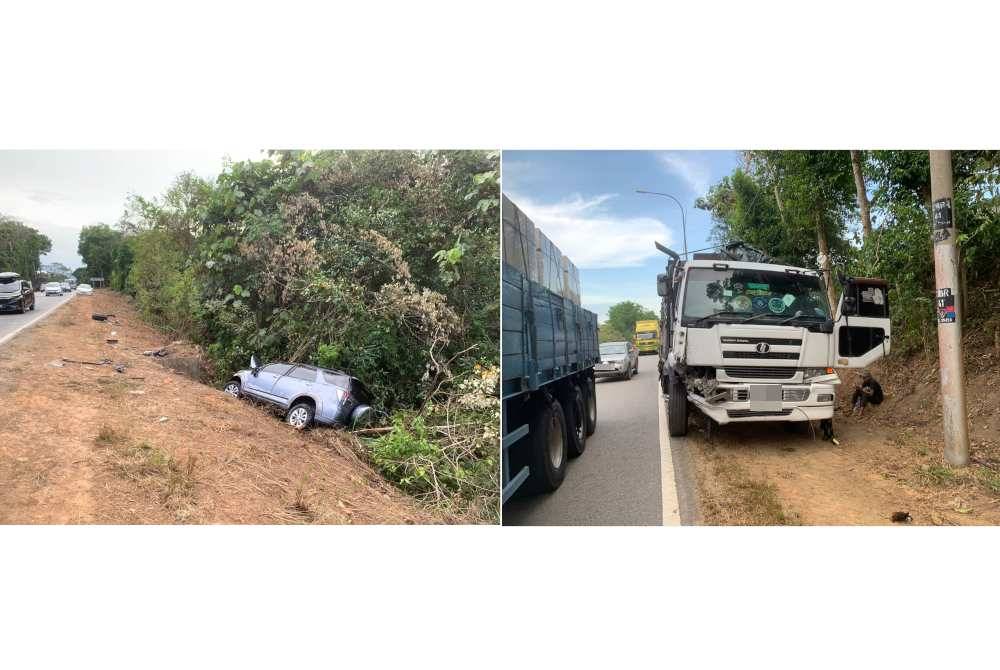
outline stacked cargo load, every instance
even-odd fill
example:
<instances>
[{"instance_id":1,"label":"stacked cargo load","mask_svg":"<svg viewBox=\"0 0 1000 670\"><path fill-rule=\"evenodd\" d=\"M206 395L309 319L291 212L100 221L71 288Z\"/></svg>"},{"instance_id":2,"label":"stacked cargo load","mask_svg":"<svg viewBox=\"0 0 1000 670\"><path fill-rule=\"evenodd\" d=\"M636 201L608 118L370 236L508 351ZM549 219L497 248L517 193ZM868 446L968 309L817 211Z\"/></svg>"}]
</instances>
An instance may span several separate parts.
<instances>
[{"instance_id":1,"label":"stacked cargo load","mask_svg":"<svg viewBox=\"0 0 1000 670\"><path fill-rule=\"evenodd\" d=\"M535 227L531 221L507 196L503 194L501 207L503 224L502 237L503 262L515 268L530 280L537 281Z\"/></svg>"},{"instance_id":2,"label":"stacked cargo load","mask_svg":"<svg viewBox=\"0 0 1000 670\"><path fill-rule=\"evenodd\" d=\"M581 298L579 272L577 268L565 254L562 258L563 280L563 297L570 300L577 305L581 305Z\"/></svg>"},{"instance_id":3,"label":"stacked cargo load","mask_svg":"<svg viewBox=\"0 0 1000 670\"><path fill-rule=\"evenodd\" d=\"M563 295L563 270L562 253L554 243L539 229L535 227L536 251L536 274L535 281L559 296Z\"/></svg>"}]
</instances>

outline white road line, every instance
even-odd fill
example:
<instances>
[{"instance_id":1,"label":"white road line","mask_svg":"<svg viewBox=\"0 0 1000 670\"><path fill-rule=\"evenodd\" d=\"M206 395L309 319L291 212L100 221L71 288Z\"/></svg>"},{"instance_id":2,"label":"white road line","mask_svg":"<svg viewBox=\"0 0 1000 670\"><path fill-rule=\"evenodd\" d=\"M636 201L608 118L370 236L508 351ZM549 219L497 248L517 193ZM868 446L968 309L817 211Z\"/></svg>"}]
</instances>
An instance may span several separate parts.
<instances>
[{"instance_id":1,"label":"white road line","mask_svg":"<svg viewBox=\"0 0 1000 670\"><path fill-rule=\"evenodd\" d=\"M659 433L661 484L662 518L662 526L681 526L678 498L667 423L665 396L657 389Z\"/></svg>"},{"instance_id":2,"label":"white road line","mask_svg":"<svg viewBox=\"0 0 1000 670\"><path fill-rule=\"evenodd\" d=\"M49 310L38 315L38 316L17 328L15 330L0 338L0 346L1 346L12 339L21 332L34 325L41 320L52 314L62 307L75 297L75 294L71 294L65 301Z\"/></svg>"}]
</instances>

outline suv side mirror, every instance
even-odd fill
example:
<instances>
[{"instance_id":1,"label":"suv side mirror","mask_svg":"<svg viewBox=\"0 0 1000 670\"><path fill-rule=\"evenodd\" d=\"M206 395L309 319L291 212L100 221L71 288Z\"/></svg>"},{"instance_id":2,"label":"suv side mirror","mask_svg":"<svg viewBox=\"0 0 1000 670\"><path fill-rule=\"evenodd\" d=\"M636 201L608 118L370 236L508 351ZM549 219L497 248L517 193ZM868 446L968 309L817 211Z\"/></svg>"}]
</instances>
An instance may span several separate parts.
<instances>
[{"instance_id":1,"label":"suv side mirror","mask_svg":"<svg viewBox=\"0 0 1000 670\"><path fill-rule=\"evenodd\" d=\"M658 296L663 297L667 296L669 292L668 275L663 273L657 275L657 292Z\"/></svg>"}]
</instances>

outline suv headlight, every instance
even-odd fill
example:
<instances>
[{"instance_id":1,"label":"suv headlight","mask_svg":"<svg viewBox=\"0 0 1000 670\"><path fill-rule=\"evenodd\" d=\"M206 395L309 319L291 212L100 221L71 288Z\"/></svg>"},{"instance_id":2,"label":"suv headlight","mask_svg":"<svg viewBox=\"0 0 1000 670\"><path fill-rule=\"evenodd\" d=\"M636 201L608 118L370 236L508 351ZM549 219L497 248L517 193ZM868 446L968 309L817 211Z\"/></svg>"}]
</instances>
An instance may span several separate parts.
<instances>
[{"instance_id":1,"label":"suv headlight","mask_svg":"<svg viewBox=\"0 0 1000 670\"><path fill-rule=\"evenodd\" d=\"M833 374L834 370L833 368L805 368L803 371L803 381L806 382L813 378Z\"/></svg>"}]
</instances>

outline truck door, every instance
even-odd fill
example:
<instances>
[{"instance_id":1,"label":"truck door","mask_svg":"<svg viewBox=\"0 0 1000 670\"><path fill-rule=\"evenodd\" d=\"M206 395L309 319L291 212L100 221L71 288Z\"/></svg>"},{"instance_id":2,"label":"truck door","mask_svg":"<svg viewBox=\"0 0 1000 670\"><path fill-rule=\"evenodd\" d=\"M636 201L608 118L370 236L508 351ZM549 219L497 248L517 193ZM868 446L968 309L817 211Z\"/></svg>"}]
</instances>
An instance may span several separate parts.
<instances>
[{"instance_id":1,"label":"truck door","mask_svg":"<svg viewBox=\"0 0 1000 670\"><path fill-rule=\"evenodd\" d=\"M890 328L888 293L888 285L883 279L853 278L847 281L837 311L834 334L834 357L835 367L846 368L864 368L890 352Z\"/></svg>"}]
</instances>

